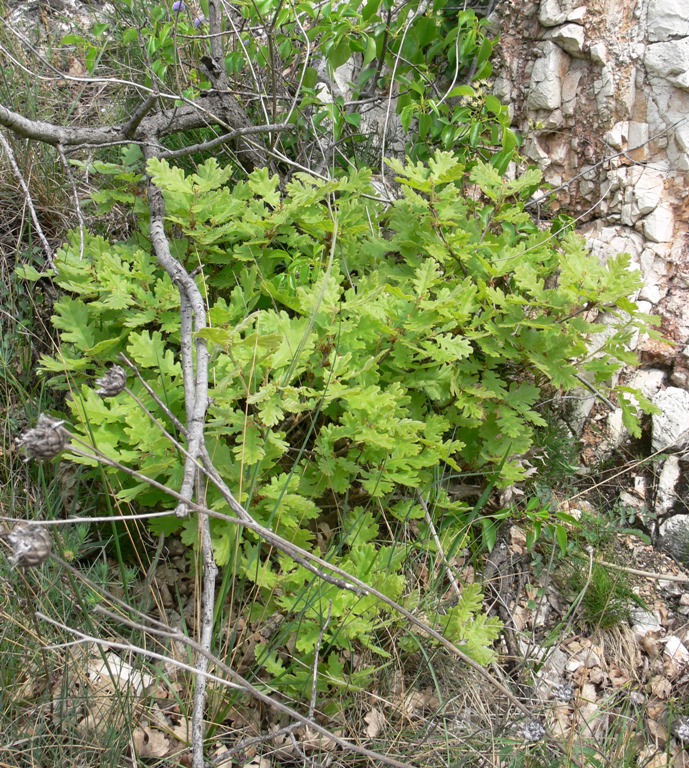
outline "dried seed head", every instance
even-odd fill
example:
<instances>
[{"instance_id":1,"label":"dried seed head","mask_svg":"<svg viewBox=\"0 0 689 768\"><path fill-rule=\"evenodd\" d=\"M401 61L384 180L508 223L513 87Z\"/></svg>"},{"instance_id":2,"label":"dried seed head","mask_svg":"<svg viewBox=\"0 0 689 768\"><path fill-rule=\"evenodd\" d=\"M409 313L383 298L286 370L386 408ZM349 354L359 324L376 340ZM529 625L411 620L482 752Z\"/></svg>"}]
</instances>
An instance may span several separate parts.
<instances>
[{"instance_id":1,"label":"dried seed head","mask_svg":"<svg viewBox=\"0 0 689 768\"><path fill-rule=\"evenodd\" d=\"M554 698L559 702L566 703L573 701L574 697L574 689L571 681L569 682L565 682L557 686L553 694Z\"/></svg>"},{"instance_id":2,"label":"dried seed head","mask_svg":"<svg viewBox=\"0 0 689 768\"><path fill-rule=\"evenodd\" d=\"M536 720L532 720L525 723L522 728L522 733L524 740L528 743L535 743L541 741L545 734L545 729L541 723Z\"/></svg>"},{"instance_id":3,"label":"dried seed head","mask_svg":"<svg viewBox=\"0 0 689 768\"><path fill-rule=\"evenodd\" d=\"M96 393L104 398L113 397L122 392L126 385L126 375L124 371L120 366L114 365L105 376L95 381L99 388Z\"/></svg>"},{"instance_id":4,"label":"dried seed head","mask_svg":"<svg viewBox=\"0 0 689 768\"><path fill-rule=\"evenodd\" d=\"M34 567L39 565L47 558L51 551L52 543L48 529L42 526L33 524L27 524L16 529L6 537L12 548L12 554L9 559L13 565L23 567Z\"/></svg>"},{"instance_id":5,"label":"dried seed head","mask_svg":"<svg viewBox=\"0 0 689 768\"><path fill-rule=\"evenodd\" d=\"M680 717L674 722L672 730L676 738L683 744L689 744L689 717Z\"/></svg>"},{"instance_id":6,"label":"dried seed head","mask_svg":"<svg viewBox=\"0 0 689 768\"><path fill-rule=\"evenodd\" d=\"M38 419L36 426L32 429L25 431L16 441L17 446L24 449L26 455L25 461L32 459L43 460L52 459L63 450L70 440L69 432L62 427L63 421L56 420L42 413Z\"/></svg>"}]
</instances>

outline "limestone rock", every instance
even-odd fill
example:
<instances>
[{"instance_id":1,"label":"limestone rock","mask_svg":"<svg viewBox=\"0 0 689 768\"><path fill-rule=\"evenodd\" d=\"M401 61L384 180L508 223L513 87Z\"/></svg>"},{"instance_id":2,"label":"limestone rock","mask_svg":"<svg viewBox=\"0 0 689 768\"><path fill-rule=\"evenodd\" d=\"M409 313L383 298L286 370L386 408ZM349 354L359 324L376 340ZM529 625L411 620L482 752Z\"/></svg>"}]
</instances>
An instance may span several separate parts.
<instances>
[{"instance_id":1,"label":"limestone rock","mask_svg":"<svg viewBox=\"0 0 689 768\"><path fill-rule=\"evenodd\" d=\"M581 0L541 0L538 19L542 26L547 28L556 26L564 23L568 21L581 21L587 13L587 9L585 5L581 4Z\"/></svg>"},{"instance_id":2,"label":"limestone rock","mask_svg":"<svg viewBox=\"0 0 689 768\"><path fill-rule=\"evenodd\" d=\"M629 121L628 128L628 154L631 159L640 162L645 162L648 158L649 126L647 122Z\"/></svg>"},{"instance_id":3,"label":"limestone rock","mask_svg":"<svg viewBox=\"0 0 689 768\"><path fill-rule=\"evenodd\" d=\"M555 43L570 55L579 58L584 58L585 33L582 26L574 23L567 23L553 29L547 34L547 38Z\"/></svg>"},{"instance_id":4,"label":"limestone rock","mask_svg":"<svg viewBox=\"0 0 689 768\"><path fill-rule=\"evenodd\" d=\"M641 268L644 284L639 295L640 299L649 301L654 305L658 303L667 293L668 286L667 281L667 275L666 260L658 255L653 248L648 247L644 250L641 256Z\"/></svg>"},{"instance_id":5,"label":"limestone rock","mask_svg":"<svg viewBox=\"0 0 689 768\"><path fill-rule=\"evenodd\" d=\"M689 36L682 39L651 44L647 47L644 62L646 68L648 72L665 79L677 87L689 91Z\"/></svg>"},{"instance_id":6,"label":"limestone rock","mask_svg":"<svg viewBox=\"0 0 689 768\"><path fill-rule=\"evenodd\" d=\"M532 110L540 110L551 111L560 109L562 98L562 81L568 67L569 57L556 45L548 40L538 45L542 56L536 60L532 71L529 95L527 101L528 108Z\"/></svg>"},{"instance_id":7,"label":"limestone rock","mask_svg":"<svg viewBox=\"0 0 689 768\"><path fill-rule=\"evenodd\" d=\"M589 53L592 61L596 64L603 66L607 64L609 60L607 46L601 41L590 46Z\"/></svg>"},{"instance_id":8,"label":"limestone rock","mask_svg":"<svg viewBox=\"0 0 689 768\"><path fill-rule=\"evenodd\" d=\"M604 140L612 149L620 151L627 145L628 138L629 122L625 120L615 123L609 131L604 135Z\"/></svg>"},{"instance_id":9,"label":"limestone rock","mask_svg":"<svg viewBox=\"0 0 689 768\"><path fill-rule=\"evenodd\" d=\"M680 432L689 427L687 420L689 383L689 360L679 360L680 350L689 346L689 83L689 0L640 0L593 4L592 0L510 0L495 6L504 64L495 69L503 92L509 93L515 126L525 135L524 153L542 169L545 178L558 188L559 206L580 217L586 239L602 263L617 253L630 253L633 269L641 269L644 286L633 299L647 313L661 316L662 330L673 345L641 335L631 340L644 365L654 367L656 380L650 393L681 409L674 416L685 421ZM677 435L660 425L673 417L667 413L654 420L654 447L666 447ZM591 402L583 391L581 401L571 416L578 432L590 417ZM616 439L626 439L619 413L612 413L608 426ZM661 392L655 391L661 386L673 385Z\"/></svg>"},{"instance_id":10,"label":"limestone rock","mask_svg":"<svg viewBox=\"0 0 689 768\"><path fill-rule=\"evenodd\" d=\"M689 169L689 124L683 122L676 126L674 133L674 138L677 149L677 154L680 156L677 160L677 166L683 169Z\"/></svg>"},{"instance_id":11,"label":"limestone rock","mask_svg":"<svg viewBox=\"0 0 689 768\"><path fill-rule=\"evenodd\" d=\"M605 226L603 222L597 222L586 230L584 234L591 248L592 253L596 255L600 262L604 264L611 258L621 253L628 253L634 265L639 265L644 246L643 238L631 228L623 226Z\"/></svg>"},{"instance_id":12,"label":"limestone rock","mask_svg":"<svg viewBox=\"0 0 689 768\"><path fill-rule=\"evenodd\" d=\"M580 81L584 72L580 68L572 67L564 77L562 85L562 113L566 116L570 116L574 114L577 104L577 97Z\"/></svg>"},{"instance_id":13,"label":"limestone rock","mask_svg":"<svg viewBox=\"0 0 689 768\"><path fill-rule=\"evenodd\" d=\"M603 120L608 120L613 112L614 103L616 92L614 69L611 64L603 66L600 78L594 82L594 90L597 106L597 112Z\"/></svg>"},{"instance_id":14,"label":"limestone rock","mask_svg":"<svg viewBox=\"0 0 689 768\"><path fill-rule=\"evenodd\" d=\"M649 0L646 23L648 42L655 42L666 41L683 37L689 37L689 17L686 0Z\"/></svg>"},{"instance_id":15,"label":"limestone rock","mask_svg":"<svg viewBox=\"0 0 689 768\"><path fill-rule=\"evenodd\" d=\"M552 27L563 23L566 19L566 15L561 6L559 0L542 0L539 11L539 23L544 27Z\"/></svg>"},{"instance_id":16,"label":"limestone rock","mask_svg":"<svg viewBox=\"0 0 689 768\"><path fill-rule=\"evenodd\" d=\"M635 208L634 215L639 216L643 216L654 210L660 202L663 194L665 174L655 170L650 167L642 168L634 187L634 200Z\"/></svg>"},{"instance_id":17,"label":"limestone rock","mask_svg":"<svg viewBox=\"0 0 689 768\"><path fill-rule=\"evenodd\" d=\"M674 215L671 209L666 203L659 206L643 219L642 230L645 237L652 242L658 243L671 242L674 231Z\"/></svg>"},{"instance_id":18,"label":"limestone rock","mask_svg":"<svg viewBox=\"0 0 689 768\"><path fill-rule=\"evenodd\" d=\"M680 478L680 464L679 457L671 454L663 464L658 480L654 510L658 517L663 517L671 510L677 501L676 487Z\"/></svg>"},{"instance_id":19,"label":"limestone rock","mask_svg":"<svg viewBox=\"0 0 689 768\"><path fill-rule=\"evenodd\" d=\"M666 374L663 370L654 368L649 368L636 371L629 380L629 386L640 391L642 395L649 399L651 399L657 395L665 381Z\"/></svg>"},{"instance_id":20,"label":"limestone rock","mask_svg":"<svg viewBox=\"0 0 689 768\"><path fill-rule=\"evenodd\" d=\"M654 404L660 409L660 413L652 415L652 446L654 451L662 451L672 449L680 449L689 445L689 391L675 387L669 387L659 392L653 399Z\"/></svg>"}]
</instances>

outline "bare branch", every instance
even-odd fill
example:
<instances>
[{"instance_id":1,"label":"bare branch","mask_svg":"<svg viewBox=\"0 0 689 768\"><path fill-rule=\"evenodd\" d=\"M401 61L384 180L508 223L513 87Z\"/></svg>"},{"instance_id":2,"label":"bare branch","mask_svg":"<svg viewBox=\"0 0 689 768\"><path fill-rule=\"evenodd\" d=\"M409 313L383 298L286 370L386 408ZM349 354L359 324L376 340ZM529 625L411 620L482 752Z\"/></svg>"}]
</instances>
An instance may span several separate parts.
<instances>
[{"instance_id":1,"label":"bare branch","mask_svg":"<svg viewBox=\"0 0 689 768\"><path fill-rule=\"evenodd\" d=\"M12 130L16 135L54 145L60 144L65 147L77 144L98 144L110 142L125 136L119 127L99 128L91 128L85 127L75 128L55 125L47 122L28 119L0 104L0 125Z\"/></svg>"},{"instance_id":2,"label":"bare branch","mask_svg":"<svg viewBox=\"0 0 689 768\"><path fill-rule=\"evenodd\" d=\"M252 132L254 127L249 124L237 101L232 109L228 107L227 99L218 94L212 94L195 102L189 102L182 106L164 110L142 118L137 126L133 126L131 120L124 124L98 128L82 127L67 127L29 119L0 104L0 124L22 137L53 145L61 145L65 148L86 145L100 146L128 140L145 141L155 143L155 139L216 124L231 132L249 129L245 134ZM246 135L239 132L237 136Z\"/></svg>"},{"instance_id":3,"label":"bare branch","mask_svg":"<svg viewBox=\"0 0 689 768\"><path fill-rule=\"evenodd\" d=\"M187 500L191 500L196 489L196 496L199 501L199 488L198 459L205 445L204 433L206 412L208 408L208 367L209 359L206 341L199 334L207 325L204 299L194 280L181 263L172 256L164 225L165 208L162 192L148 179L148 196L150 216L150 237L158 262L180 291L182 325L180 342L181 346L187 419L186 430L187 444L182 485L179 494L182 500L175 511L179 517L187 516L189 509ZM203 567L203 586L201 604L201 648L209 652L213 633L213 615L217 569L214 559L208 515L200 513L198 522L200 530L201 552ZM192 722L194 768L204 768L204 725L206 678L208 659L206 655L200 655L197 661L198 674L196 678ZM154 157L155 153L146 151L147 158ZM195 346L195 356L191 351Z\"/></svg>"},{"instance_id":4,"label":"bare branch","mask_svg":"<svg viewBox=\"0 0 689 768\"><path fill-rule=\"evenodd\" d=\"M150 93L147 97L135 111L128 123L123 127L123 131L126 138L132 139L141 122L153 107L159 98L158 93Z\"/></svg>"}]
</instances>

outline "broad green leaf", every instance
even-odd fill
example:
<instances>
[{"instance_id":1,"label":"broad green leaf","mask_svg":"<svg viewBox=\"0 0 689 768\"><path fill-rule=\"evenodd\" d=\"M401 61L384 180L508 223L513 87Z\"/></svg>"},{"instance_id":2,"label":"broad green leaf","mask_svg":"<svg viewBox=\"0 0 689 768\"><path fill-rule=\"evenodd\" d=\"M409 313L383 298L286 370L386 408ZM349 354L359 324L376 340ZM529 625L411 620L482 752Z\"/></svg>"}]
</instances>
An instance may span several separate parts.
<instances>
[{"instance_id":1,"label":"broad green leaf","mask_svg":"<svg viewBox=\"0 0 689 768\"><path fill-rule=\"evenodd\" d=\"M53 325L62 332L61 336L64 341L73 344L78 350L85 352L91 348L95 342L94 332L90 325L90 317L88 307L80 301L65 296L55 306L56 313L52 318Z\"/></svg>"}]
</instances>

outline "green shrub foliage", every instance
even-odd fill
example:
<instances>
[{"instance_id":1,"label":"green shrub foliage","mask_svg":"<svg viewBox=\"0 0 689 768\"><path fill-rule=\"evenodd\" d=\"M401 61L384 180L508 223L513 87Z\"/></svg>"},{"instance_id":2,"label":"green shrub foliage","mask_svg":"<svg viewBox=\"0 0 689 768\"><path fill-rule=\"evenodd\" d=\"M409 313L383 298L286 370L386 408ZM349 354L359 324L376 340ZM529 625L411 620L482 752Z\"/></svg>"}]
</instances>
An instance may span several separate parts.
<instances>
[{"instance_id":1,"label":"green shrub foliage","mask_svg":"<svg viewBox=\"0 0 689 768\"><path fill-rule=\"evenodd\" d=\"M453 154L439 152L426 164L391 162L401 196L389 206L377 200L368 171L326 183L297 173L282 192L277 178L260 169L238 184L211 158L192 175L154 159L146 169L165 196L170 237L175 255L197 274L209 308L209 328L202 333L211 347L211 403L207 425L208 450L222 476L258 521L303 547L312 548L395 599L418 600L405 592L405 524L426 525L417 493L432 497L434 514L462 523L465 508L437 479L448 473L484 473L504 487L522 478L521 460L544 422L537 407L541 398L579 386L578 373L614 397L607 383L630 356L625 345L645 321L629 298L640 285L624 254L601 266L576 235L541 231L524 210L524 203L542 181L534 169L509 182L481 161L468 173ZM178 292L154 259L142 218L141 234L118 244L87 236L82 257L78 234L59 252L54 280L65 293L55 307L54 323L63 341L59 356L43 360L43 371L71 390L69 403L74 431L106 455L173 488L179 488L183 456L125 393L103 402L89 384L124 352L170 409L184 421ZM376 631L388 620L372 597L362 598L322 583L288 558L266 549L255 536L214 518L212 530L216 561L252 582L268 607L300 618L296 650L305 658L313 651L328 610L333 618L325 640L335 648L350 648L355 640L384 655ZM479 661L487 663L500 623L482 617L480 596L470 589L451 615L437 616L437 624ZM172 501L159 491L110 469L121 499L146 507L171 508ZM287 668L274 654L262 660L267 669L296 686L309 684L307 667ZM181 531L186 542L195 543L198 524L172 516L150 523L154 531ZM343 676L339 657L323 655L330 682ZM157 406L133 376L130 386L152 412ZM205 493L209 507L225 509L221 496L210 486ZM633 408L625 402L626 424L635 429Z\"/></svg>"}]
</instances>

